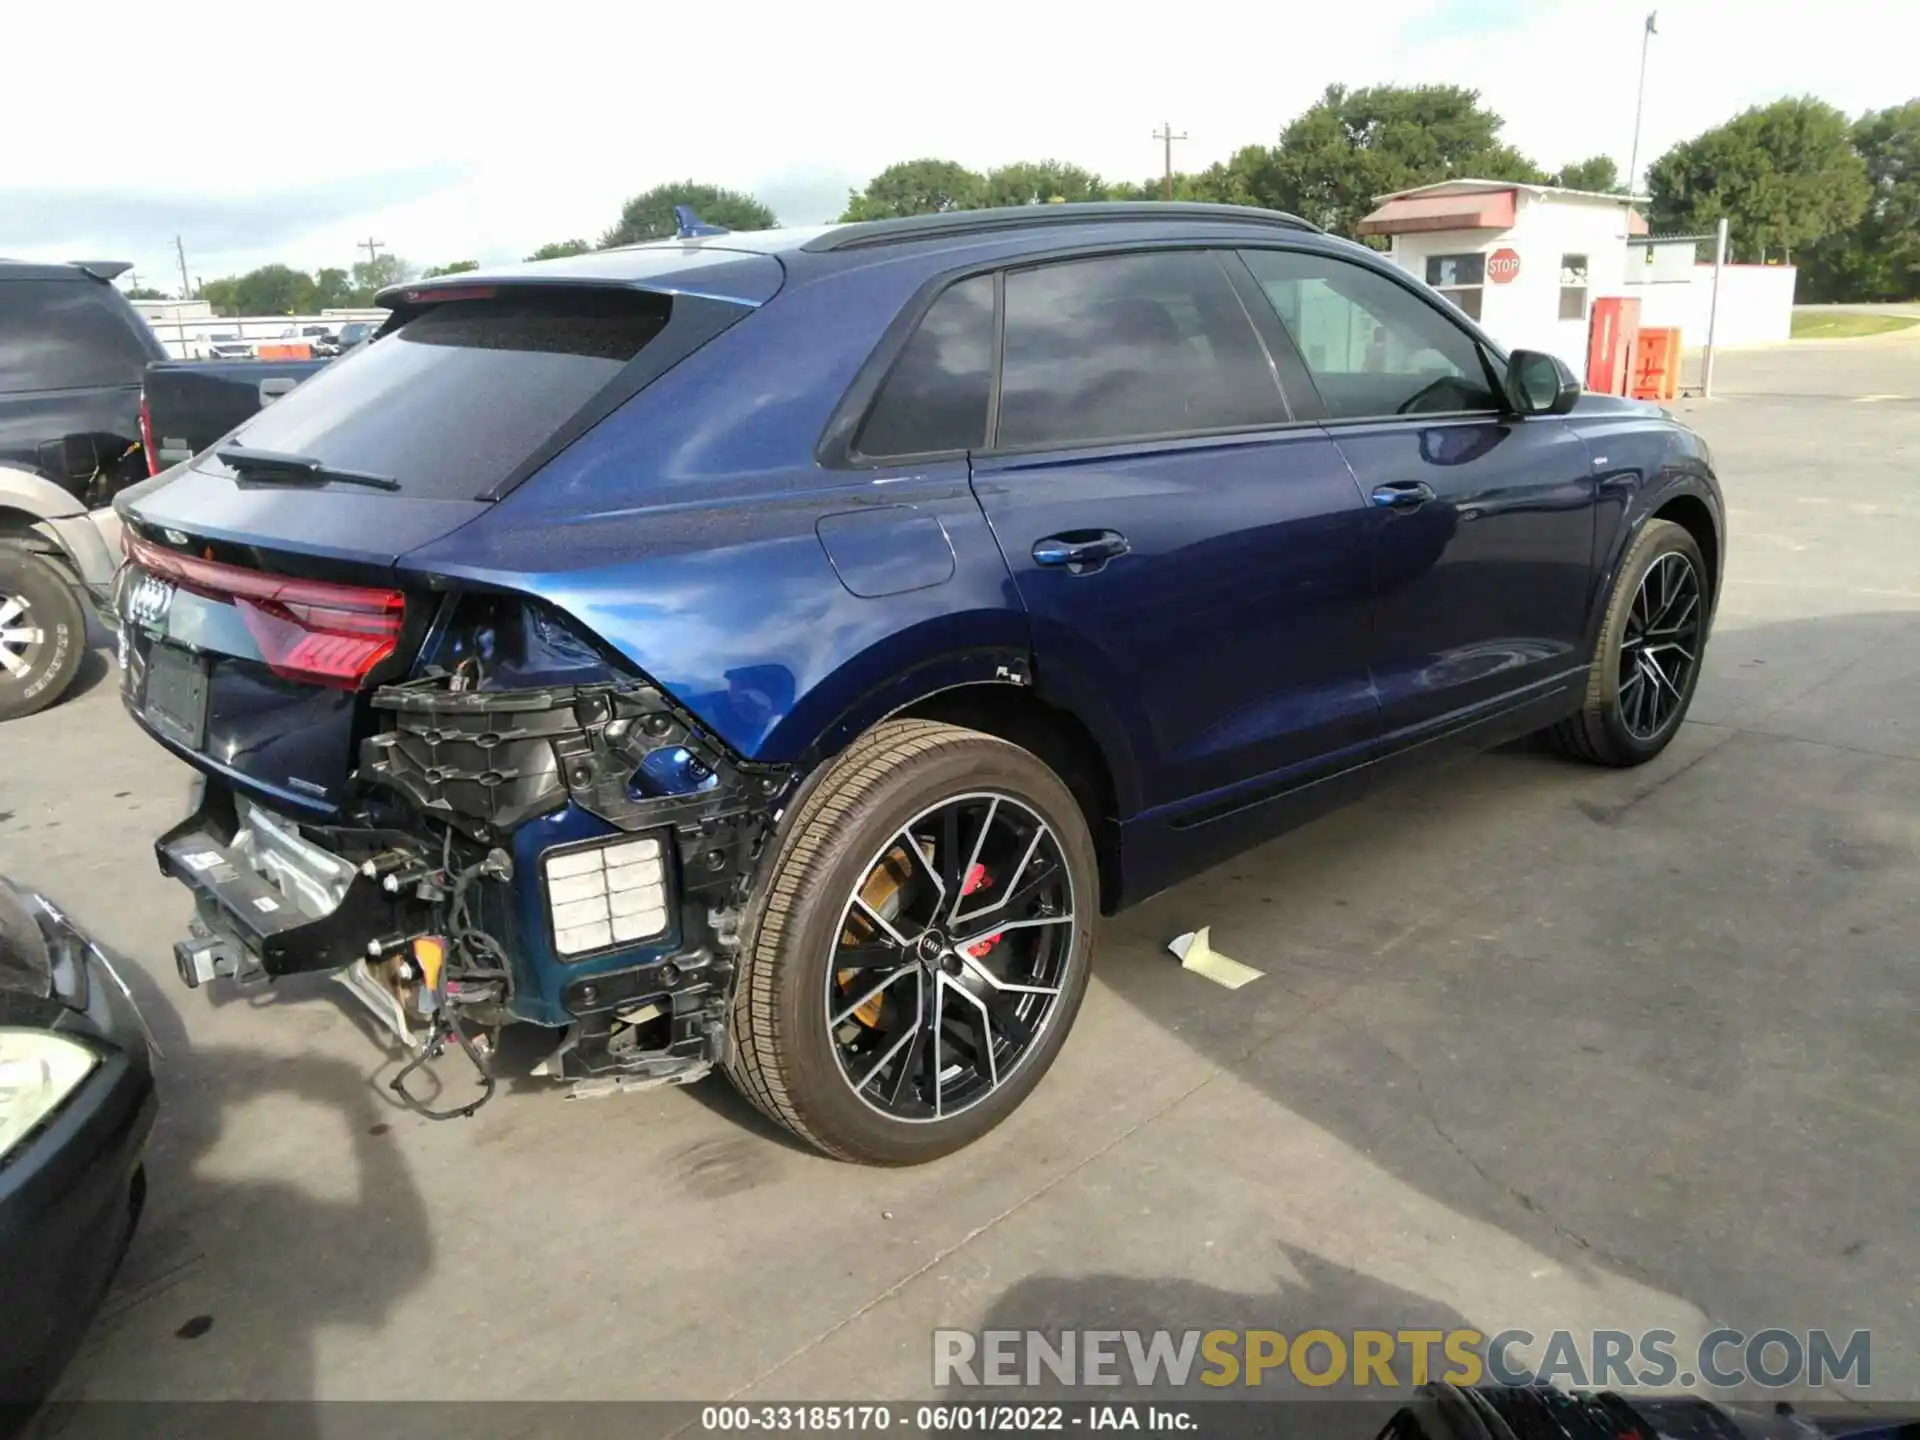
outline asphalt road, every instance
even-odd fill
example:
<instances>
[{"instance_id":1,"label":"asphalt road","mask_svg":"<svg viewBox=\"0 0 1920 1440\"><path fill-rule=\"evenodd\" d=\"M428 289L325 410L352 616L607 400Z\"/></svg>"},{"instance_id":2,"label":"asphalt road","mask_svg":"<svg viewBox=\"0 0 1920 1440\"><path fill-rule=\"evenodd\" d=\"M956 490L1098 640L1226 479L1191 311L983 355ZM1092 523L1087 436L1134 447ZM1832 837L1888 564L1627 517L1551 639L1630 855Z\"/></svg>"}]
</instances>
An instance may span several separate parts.
<instances>
[{"instance_id":1,"label":"asphalt road","mask_svg":"<svg viewBox=\"0 0 1920 1440\"><path fill-rule=\"evenodd\" d=\"M150 837L182 813L187 776L123 720L104 661L88 693L0 737L0 869L38 885L142 967L141 997L167 1050L147 1219L65 1392L74 1398L916 1397L930 1392L930 1328L956 1326L1554 1327L1871 1329L1873 1396L1920 1398L1920 1121L1914 940L1920 905L1920 343L1805 344L1722 356L1719 399L1684 407L1714 445L1732 507L1729 581L1693 717L1662 759L1634 773L1588 770L1520 749L1485 757L1316 824L1159 898L1102 931L1094 987L1063 1059L1020 1114L972 1150L912 1172L875 1172L817 1159L761 1125L723 1084L577 1103L527 1080L470 1122L430 1125L388 1105L381 1082L393 1069L336 987L320 982L257 1000L184 991L168 958L189 906L150 861ZM1178 969L1161 947L1205 922L1218 948L1266 973L1236 994Z\"/></svg>"}]
</instances>

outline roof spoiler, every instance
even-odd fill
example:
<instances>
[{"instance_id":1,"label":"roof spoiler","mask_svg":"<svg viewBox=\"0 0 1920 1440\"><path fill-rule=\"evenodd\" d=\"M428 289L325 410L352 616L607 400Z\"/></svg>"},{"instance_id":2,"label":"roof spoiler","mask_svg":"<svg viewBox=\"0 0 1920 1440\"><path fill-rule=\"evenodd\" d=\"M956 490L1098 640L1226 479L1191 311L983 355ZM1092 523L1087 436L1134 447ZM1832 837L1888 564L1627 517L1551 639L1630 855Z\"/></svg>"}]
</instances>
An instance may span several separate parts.
<instances>
[{"instance_id":1,"label":"roof spoiler","mask_svg":"<svg viewBox=\"0 0 1920 1440\"><path fill-rule=\"evenodd\" d=\"M99 280L110 282L133 268L132 262L91 260L70 262L79 269Z\"/></svg>"}]
</instances>

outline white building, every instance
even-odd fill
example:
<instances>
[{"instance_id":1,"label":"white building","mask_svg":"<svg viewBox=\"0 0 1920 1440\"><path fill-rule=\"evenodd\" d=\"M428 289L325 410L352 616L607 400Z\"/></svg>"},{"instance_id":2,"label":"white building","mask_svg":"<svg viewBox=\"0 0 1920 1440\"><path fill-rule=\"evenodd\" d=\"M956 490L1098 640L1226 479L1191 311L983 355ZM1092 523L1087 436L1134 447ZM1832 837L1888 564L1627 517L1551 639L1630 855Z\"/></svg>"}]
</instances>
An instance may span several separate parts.
<instances>
[{"instance_id":1,"label":"white building","mask_svg":"<svg viewBox=\"0 0 1920 1440\"><path fill-rule=\"evenodd\" d=\"M1643 198L1489 180L1462 179L1377 196L1380 203L1357 227L1362 235L1390 236L1392 261L1442 291L1505 346L1554 352L1583 377L1587 372L1590 318L1595 300L1619 297L1640 298L1639 327L1680 327L1685 347L1705 345L1713 292L1713 265L1696 263L1694 239L1649 241L1645 219L1631 207ZM1795 276L1791 266L1727 266L1721 275L1715 343L1736 344L1788 338Z\"/></svg>"},{"instance_id":2,"label":"white building","mask_svg":"<svg viewBox=\"0 0 1920 1440\"><path fill-rule=\"evenodd\" d=\"M1360 234L1390 236L1393 262L1444 292L1504 346L1546 351L1560 356L1579 374L1586 373L1589 318L1593 299L1626 293L1628 238L1647 229L1627 196L1484 180L1457 180L1378 197L1382 203L1359 223Z\"/></svg>"},{"instance_id":3,"label":"white building","mask_svg":"<svg viewBox=\"0 0 1920 1440\"><path fill-rule=\"evenodd\" d=\"M1717 346L1778 342L1789 338L1798 269L1792 265L1727 263L1721 269L1716 302L1713 264L1699 262L1701 254L1711 260L1713 236L1635 239L1629 242L1626 295L1640 297L1639 326L1681 328L1685 347L1697 348L1705 344L1711 317Z\"/></svg>"}]
</instances>

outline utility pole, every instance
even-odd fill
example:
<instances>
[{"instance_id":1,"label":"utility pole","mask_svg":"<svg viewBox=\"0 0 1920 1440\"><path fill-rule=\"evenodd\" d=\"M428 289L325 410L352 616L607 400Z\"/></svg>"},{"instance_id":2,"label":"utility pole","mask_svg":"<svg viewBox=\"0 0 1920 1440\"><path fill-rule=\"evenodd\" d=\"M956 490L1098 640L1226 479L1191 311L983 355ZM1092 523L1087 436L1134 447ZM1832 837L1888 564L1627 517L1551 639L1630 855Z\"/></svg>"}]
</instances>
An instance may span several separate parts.
<instances>
[{"instance_id":1,"label":"utility pole","mask_svg":"<svg viewBox=\"0 0 1920 1440\"><path fill-rule=\"evenodd\" d=\"M1702 377L1702 398L1712 398L1713 388L1716 328L1721 276L1725 265L1729 241L1729 220L1722 215L1716 227L1714 264Z\"/></svg>"},{"instance_id":2,"label":"utility pole","mask_svg":"<svg viewBox=\"0 0 1920 1440\"><path fill-rule=\"evenodd\" d=\"M1185 132L1175 133L1171 131L1171 121L1165 121L1161 129L1153 132L1153 138L1162 141L1164 146L1164 164L1163 199L1170 201L1172 197L1172 183L1173 171L1171 155L1171 145L1176 141L1184 141L1189 138Z\"/></svg>"},{"instance_id":3,"label":"utility pole","mask_svg":"<svg viewBox=\"0 0 1920 1440\"><path fill-rule=\"evenodd\" d=\"M355 247L364 249L368 251L370 265L376 261L379 248L383 246L386 242L369 237L368 241L361 242Z\"/></svg>"},{"instance_id":4,"label":"utility pole","mask_svg":"<svg viewBox=\"0 0 1920 1440\"><path fill-rule=\"evenodd\" d=\"M1627 191L1630 196L1637 192L1638 185L1638 159L1644 103L1644 96L1650 39L1657 33L1656 27L1657 11L1648 13L1645 23L1632 146L1627 181Z\"/></svg>"},{"instance_id":5,"label":"utility pole","mask_svg":"<svg viewBox=\"0 0 1920 1440\"><path fill-rule=\"evenodd\" d=\"M191 300L193 293L188 277L188 269L184 254L183 241L177 233L176 238L176 253L179 266L182 285L181 301Z\"/></svg>"}]
</instances>

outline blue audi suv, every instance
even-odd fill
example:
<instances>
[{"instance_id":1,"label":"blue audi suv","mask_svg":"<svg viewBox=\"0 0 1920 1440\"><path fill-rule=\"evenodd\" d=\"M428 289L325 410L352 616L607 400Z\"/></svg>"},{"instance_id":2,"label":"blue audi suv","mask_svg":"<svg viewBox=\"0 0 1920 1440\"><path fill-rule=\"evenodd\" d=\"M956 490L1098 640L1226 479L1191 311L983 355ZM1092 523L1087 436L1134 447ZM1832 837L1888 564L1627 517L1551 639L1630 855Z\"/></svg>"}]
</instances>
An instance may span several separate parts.
<instances>
[{"instance_id":1,"label":"blue audi suv","mask_svg":"<svg viewBox=\"0 0 1920 1440\"><path fill-rule=\"evenodd\" d=\"M1687 713L1720 584L1724 510L1706 446L1661 409L1583 391L1559 359L1500 348L1454 307L1376 254L1283 214L1222 206L1059 205L736 235L688 222L680 238L393 288L381 332L125 505L124 701L139 726L205 777L196 811L157 840L158 863L196 898L175 959L187 984L333 972L406 1047L395 1088L424 1114L468 1114L493 1091L500 1027L526 1021L554 1032L536 1072L587 1090L688 1082L718 1067L766 1114L831 1155L872 1163L917 1163L972 1142L1025 1100L1064 1044L1088 983L1097 919L1401 774L1535 731L1577 760L1626 767L1658 755ZM436 1064L470 1076L446 1091L417 1073Z\"/></svg>"}]
</instances>

